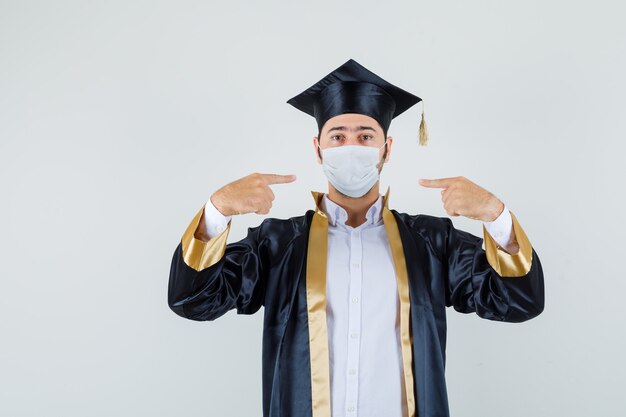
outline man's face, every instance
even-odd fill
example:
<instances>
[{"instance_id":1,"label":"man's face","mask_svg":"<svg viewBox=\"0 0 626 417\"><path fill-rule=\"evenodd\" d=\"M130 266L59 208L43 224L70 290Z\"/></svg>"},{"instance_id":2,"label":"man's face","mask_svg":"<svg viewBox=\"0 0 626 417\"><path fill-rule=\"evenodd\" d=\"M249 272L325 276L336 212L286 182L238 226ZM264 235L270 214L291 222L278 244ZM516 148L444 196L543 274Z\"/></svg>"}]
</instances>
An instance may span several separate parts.
<instances>
[{"instance_id":1,"label":"man's face","mask_svg":"<svg viewBox=\"0 0 626 417\"><path fill-rule=\"evenodd\" d=\"M320 137L314 136L313 141L314 146L317 157L318 164L323 164L318 151L318 143L321 150L328 148L340 146L351 145L369 146L380 148L385 143L385 139L382 128L378 122L373 118L366 115L354 113L345 113L331 118L326 121L321 130ZM387 146L379 149L379 158L386 154L384 161L380 162L378 167L379 173L382 169L383 162L388 162L391 153L392 137L388 135L387 140Z\"/></svg>"}]
</instances>

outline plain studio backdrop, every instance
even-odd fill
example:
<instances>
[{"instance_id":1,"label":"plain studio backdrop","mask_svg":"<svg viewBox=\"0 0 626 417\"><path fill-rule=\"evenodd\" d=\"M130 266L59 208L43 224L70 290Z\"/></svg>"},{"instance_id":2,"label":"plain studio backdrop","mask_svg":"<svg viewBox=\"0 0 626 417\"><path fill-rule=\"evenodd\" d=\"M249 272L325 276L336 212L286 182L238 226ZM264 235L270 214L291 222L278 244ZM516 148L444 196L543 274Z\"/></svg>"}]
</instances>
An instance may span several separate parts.
<instances>
[{"instance_id":1,"label":"plain studio backdrop","mask_svg":"<svg viewBox=\"0 0 626 417\"><path fill-rule=\"evenodd\" d=\"M251 316L237 315L233 309L214 322L194 322L175 315L167 306L168 275L173 252L194 214L220 186L254 172L297 174L296 183L272 185L276 198L269 215L248 214L234 217L228 242L240 240L265 217L295 217L314 207L310 190L327 191L327 182L314 154L315 120L285 102L351 58L393 83L423 98L431 142L424 148L417 143L421 103L393 120L389 133L394 139L391 159L381 173L381 193L390 185L390 207L402 212L447 216L438 190L419 186L417 179L463 175L501 198L519 219L539 255L545 273L546 307L538 318L519 324L494 322L448 309L447 382L452 417L626 416L625 369L624 178L626 35L621 2L524 1L390 2L277 2L143 1L89 2L2 1L0 8L0 250L0 416L261 416L261 345L263 309ZM454 226L482 237L481 222L454 216Z\"/></svg>"}]
</instances>

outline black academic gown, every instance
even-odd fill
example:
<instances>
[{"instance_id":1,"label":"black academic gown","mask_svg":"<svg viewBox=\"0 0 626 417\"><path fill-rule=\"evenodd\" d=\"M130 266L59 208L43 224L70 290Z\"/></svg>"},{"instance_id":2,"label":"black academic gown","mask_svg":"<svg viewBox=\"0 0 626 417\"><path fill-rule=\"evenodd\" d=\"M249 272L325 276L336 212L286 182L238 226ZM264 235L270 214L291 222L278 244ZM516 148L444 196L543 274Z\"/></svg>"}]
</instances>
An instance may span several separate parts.
<instances>
[{"instance_id":1,"label":"black academic gown","mask_svg":"<svg viewBox=\"0 0 626 417\"><path fill-rule=\"evenodd\" d=\"M328 346L325 291L328 219L320 208L323 193L312 191L316 209L288 219L265 218L259 226L249 228L246 238L236 242L225 243L231 225L207 243L193 237L204 208L198 210L173 254L169 278L168 305L176 314L191 320L212 321L234 308L238 314L252 314L264 307L262 360L263 417L331 417ZM449 413L445 378L446 308L451 306L460 313L474 313L485 319L508 322L522 322L540 314L544 307L544 284L541 264L524 231L512 212L514 230L520 250L510 255L496 243L483 226L483 238L455 228L450 218L419 214L401 213L388 207L389 187L383 202L383 219L389 240L398 286L402 356L409 417L448 417Z\"/></svg>"}]
</instances>

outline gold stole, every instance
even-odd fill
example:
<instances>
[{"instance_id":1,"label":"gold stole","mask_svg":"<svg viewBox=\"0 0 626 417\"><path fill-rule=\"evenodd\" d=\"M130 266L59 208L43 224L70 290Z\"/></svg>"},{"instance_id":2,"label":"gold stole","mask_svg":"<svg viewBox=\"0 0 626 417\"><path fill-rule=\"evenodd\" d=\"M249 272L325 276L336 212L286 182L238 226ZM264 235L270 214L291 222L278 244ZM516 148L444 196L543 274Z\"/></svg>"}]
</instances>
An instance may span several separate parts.
<instances>
[{"instance_id":1,"label":"gold stole","mask_svg":"<svg viewBox=\"0 0 626 417\"><path fill-rule=\"evenodd\" d=\"M326 311L326 281L328 242L328 218L320 208L324 193L312 191L316 206L311 225L308 243L306 275L306 288L310 354L312 401L312 417L331 417L329 356ZM396 275L400 305L400 324L402 353L407 405L410 417L415 416L415 403L413 386L412 353L412 337L410 329L410 305L407 268L401 239L396 220L388 206L389 186L383 198L383 220L390 246Z\"/></svg>"}]
</instances>

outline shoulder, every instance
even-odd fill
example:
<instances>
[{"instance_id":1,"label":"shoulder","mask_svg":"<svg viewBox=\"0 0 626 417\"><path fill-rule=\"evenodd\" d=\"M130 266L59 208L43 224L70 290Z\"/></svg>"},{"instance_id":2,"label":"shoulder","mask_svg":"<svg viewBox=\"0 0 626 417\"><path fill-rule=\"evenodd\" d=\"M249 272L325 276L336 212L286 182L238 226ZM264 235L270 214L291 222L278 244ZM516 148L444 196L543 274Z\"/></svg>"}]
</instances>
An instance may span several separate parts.
<instances>
[{"instance_id":1,"label":"shoulder","mask_svg":"<svg viewBox=\"0 0 626 417\"><path fill-rule=\"evenodd\" d=\"M395 209L391 209L391 212L408 228L412 231L429 240L441 236L445 236L452 225L452 223L450 219L446 217L440 217L421 213L415 214L410 214L396 211Z\"/></svg>"},{"instance_id":2,"label":"shoulder","mask_svg":"<svg viewBox=\"0 0 626 417\"><path fill-rule=\"evenodd\" d=\"M418 214L412 215L405 213L399 213L394 210L391 210L397 213L397 217L414 233L426 240L436 249L440 249L444 248L452 242L464 242L471 245L478 246L482 245L483 238L466 231L455 228L453 221L447 217L440 217L424 214Z\"/></svg>"},{"instance_id":3,"label":"shoulder","mask_svg":"<svg viewBox=\"0 0 626 417\"><path fill-rule=\"evenodd\" d=\"M392 210L399 221L403 223L412 235L422 239L428 243L437 253L445 253L448 246L452 244L456 245L462 242L474 246L478 246L482 245L482 238L460 229L455 228L452 219L445 217L440 217L421 213L417 214L412 214L402 213Z\"/></svg>"},{"instance_id":4,"label":"shoulder","mask_svg":"<svg viewBox=\"0 0 626 417\"><path fill-rule=\"evenodd\" d=\"M421 239L437 253L442 253L451 225L451 220L446 217L439 217L422 213L414 214L410 214L396 211L395 209L390 209L396 218L409 232L414 239Z\"/></svg>"},{"instance_id":5,"label":"shoulder","mask_svg":"<svg viewBox=\"0 0 626 417\"><path fill-rule=\"evenodd\" d=\"M282 237L299 235L307 232L312 210L308 210L305 214L298 216L294 216L286 218L270 217L265 218L258 227L261 235L265 237L275 238Z\"/></svg>"}]
</instances>

